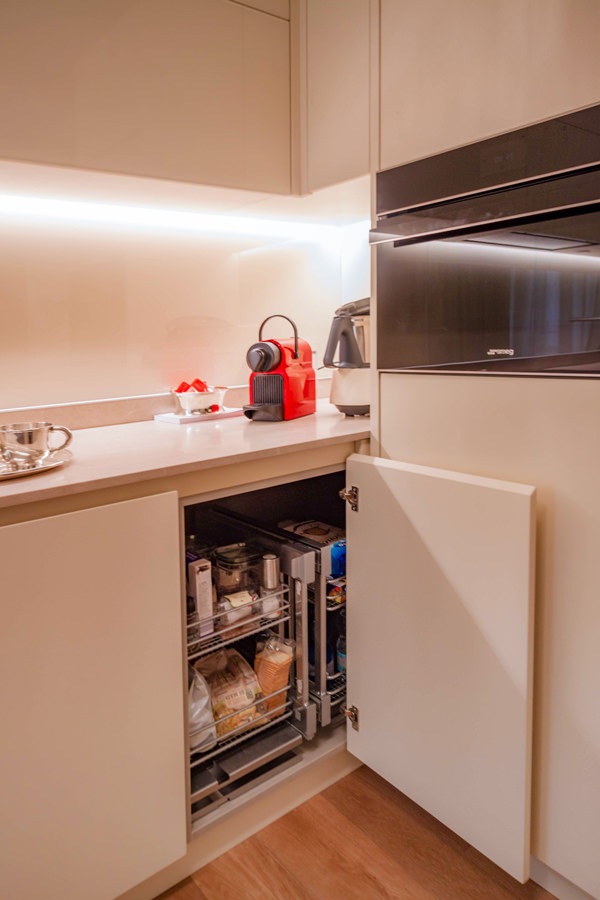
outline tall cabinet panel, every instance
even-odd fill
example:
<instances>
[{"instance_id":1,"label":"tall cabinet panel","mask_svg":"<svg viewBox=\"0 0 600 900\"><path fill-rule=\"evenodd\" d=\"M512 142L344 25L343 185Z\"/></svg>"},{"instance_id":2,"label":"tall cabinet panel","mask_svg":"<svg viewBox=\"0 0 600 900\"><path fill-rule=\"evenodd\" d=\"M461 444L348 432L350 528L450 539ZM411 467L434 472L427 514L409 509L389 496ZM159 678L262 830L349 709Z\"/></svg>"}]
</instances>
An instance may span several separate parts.
<instances>
[{"instance_id":1,"label":"tall cabinet panel","mask_svg":"<svg viewBox=\"0 0 600 900\"><path fill-rule=\"evenodd\" d=\"M597 414L598 382L594 379L531 377L490 377L385 373L381 377L381 454L397 459L537 485L539 513L537 567L536 662L532 852L543 864L595 897L600 897L600 718L597 713L600 678L600 604L598 600L598 549L600 545L600 481L597 476L600 420Z\"/></svg>"},{"instance_id":2,"label":"tall cabinet panel","mask_svg":"<svg viewBox=\"0 0 600 900\"><path fill-rule=\"evenodd\" d=\"M587 0L503 0L485 4L475 0L424 0L414 3L381 0L381 134L380 169L386 168L597 102L600 67L596 38L600 25L600 6Z\"/></svg>"},{"instance_id":3,"label":"tall cabinet panel","mask_svg":"<svg viewBox=\"0 0 600 900\"><path fill-rule=\"evenodd\" d=\"M309 192L368 174L370 167L369 129L370 125L370 0L294 0L293 37L297 42L297 57L293 74L298 82L298 134L300 145L300 193Z\"/></svg>"},{"instance_id":4,"label":"tall cabinet panel","mask_svg":"<svg viewBox=\"0 0 600 900\"><path fill-rule=\"evenodd\" d=\"M55 900L110 900L186 853L186 793L181 612L177 500L175 492L158 495L0 528L3 620L0 657L0 706L2 710L0 852L3 896L16 900L46 897Z\"/></svg>"},{"instance_id":5,"label":"tall cabinet panel","mask_svg":"<svg viewBox=\"0 0 600 900\"><path fill-rule=\"evenodd\" d=\"M347 486L356 488L355 508L347 511L348 567L348 706L357 708L356 721L348 730L348 750L520 881L528 880L529 868L535 488L376 458L354 455L347 462Z\"/></svg>"},{"instance_id":6,"label":"tall cabinet panel","mask_svg":"<svg viewBox=\"0 0 600 900\"><path fill-rule=\"evenodd\" d=\"M282 193L290 191L289 21L227 0L144 0L89 0L85 2L28 0L20 4L4 4L0 13L0 158Z\"/></svg>"}]
</instances>

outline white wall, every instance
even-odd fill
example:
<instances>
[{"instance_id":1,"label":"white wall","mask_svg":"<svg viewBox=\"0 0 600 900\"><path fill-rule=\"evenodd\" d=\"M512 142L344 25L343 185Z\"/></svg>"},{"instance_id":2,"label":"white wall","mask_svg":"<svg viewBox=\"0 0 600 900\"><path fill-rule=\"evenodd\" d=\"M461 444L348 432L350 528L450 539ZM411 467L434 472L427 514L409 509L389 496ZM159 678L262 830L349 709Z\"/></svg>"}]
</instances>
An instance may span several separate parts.
<instances>
[{"instance_id":1,"label":"white wall","mask_svg":"<svg viewBox=\"0 0 600 900\"><path fill-rule=\"evenodd\" d=\"M274 240L115 225L85 224L0 214L0 290L3 318L0 333L0 409L156 393L198 376L214 384L234 385L247 382L246 350L257 338L260 321L278 311L292 318L315 351L315 365L320 365L334 309L368 289L368 227L350 228L332 227L328 239ZM266 327L264 337L286 337L292 332L286 321L276 319Z\"/></svg>"}]
</instances>

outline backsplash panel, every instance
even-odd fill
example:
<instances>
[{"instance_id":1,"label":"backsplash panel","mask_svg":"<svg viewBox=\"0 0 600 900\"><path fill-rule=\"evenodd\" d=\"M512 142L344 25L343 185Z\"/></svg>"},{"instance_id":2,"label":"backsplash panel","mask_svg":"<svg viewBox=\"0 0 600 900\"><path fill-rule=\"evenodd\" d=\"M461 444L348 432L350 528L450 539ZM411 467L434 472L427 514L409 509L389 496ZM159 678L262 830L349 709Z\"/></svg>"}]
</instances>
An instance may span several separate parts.
<instances>
[{"instance_id":1,"label":"backsplash panel","mask_svg":"<svg viewBox=\"0 0 600 900\"><path fill-rule=\"evenodd\" d=\"M296 321L300 335L309 341L315 351L315 367L320 366L334 308L368 291L368 249L365 237L359 276L350 287L343 284L343 229L334 229L334 237L325 243L216 236L118 226L58 223L54 221L0 218L0 292L4 321L0 334L0 410L80 402L100 399L164 394L182 380L198 376L213 384L244 384L249 375L245 360L246 348L257 339L259 323L270 314L283 313ZM289 325L277 318L265 328L265 337L288 337Z\"/></svg>"},{"instance_id":2,"label":"backsplash panel","mask_svg":"<svg viewBox=\"0 0 600 900\"><path fill-rule=\"evenodd\" d=\"M170 392L152 395L71 403L34 407L0 410L0 425L18 422L45 421L66 426L73 430L123 424L149 420L159 413L179 412L178 405ZM225 397L224 405L230 408L241 407L249 402L249 390L247 385L229 387ZM330 377L318 377L316 384L317 399L328 400L331 382Z\"/></svg>"}]
</instances>

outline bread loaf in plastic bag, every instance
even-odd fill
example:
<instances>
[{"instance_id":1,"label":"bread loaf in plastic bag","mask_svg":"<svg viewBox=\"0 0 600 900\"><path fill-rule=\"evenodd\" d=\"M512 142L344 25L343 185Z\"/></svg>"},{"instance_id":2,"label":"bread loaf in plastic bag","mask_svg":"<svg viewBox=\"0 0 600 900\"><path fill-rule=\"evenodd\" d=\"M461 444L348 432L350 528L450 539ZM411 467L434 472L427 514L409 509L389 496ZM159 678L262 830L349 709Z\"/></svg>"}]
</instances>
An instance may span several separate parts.
<instances>
[{"instance_id":1,"label":"bread loaf in plastic bag","mask_svg":"<svg viewBox=\"0 0 600 900\"><path fill-rule=\"evenodd\" d=\"M266 707L270 714L267 718L271 719L284 713L287 693L281 689L288 687L289 681L290 668L294 655L294 641L284 639L273 633L269 637L261 651L255 657L255 670L264 696L279 691L274 697L268 697L265 701Z\"/></svg>"},{"instance_id":2,"label":"bread loaf in plastic bag","mask_svg":"<svg viewBox=\"0 0 600 900\"><path fill-rule=\"evenodd\" d=\"M267 720L256 721L264 711L264 705L255 702L262 696L261 687L254 671L238 651L232 649L222 649L199 659L194 666L206 678L210 691L213 715L216 723L217 737L222 738L234 732L241 732Z\"/></svg>"},{"instance_id":3,"label":"bread loaf in plastic bag","mask_svg":"<svg viewBox=\"0 0 600 900\"><path fill-rule=\"evenodd\" d=\"M215 746L217 737L209 688L205 679L196 668L190 666L189 673L188 706L190 741L190 750L194 752L206 752Z\"/></svg>"}]
</instances>

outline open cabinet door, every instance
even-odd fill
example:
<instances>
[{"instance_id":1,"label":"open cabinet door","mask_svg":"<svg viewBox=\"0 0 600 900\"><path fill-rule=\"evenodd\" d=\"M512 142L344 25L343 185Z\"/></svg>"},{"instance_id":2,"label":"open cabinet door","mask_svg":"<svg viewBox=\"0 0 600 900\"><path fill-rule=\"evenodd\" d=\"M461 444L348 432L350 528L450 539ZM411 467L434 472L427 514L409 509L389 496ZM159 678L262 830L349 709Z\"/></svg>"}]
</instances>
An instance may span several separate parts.
<instances>
[{"instance_id":1,"label":"open cabinet door","mask_svg":"<svg viewBox=\"0 0 600 900\"><path fill-rule=\"evenodd\" d=\"M348 750L522 883L529 878L535 487L353 454L347 464L347 487L358 488L358 510L347 509L348 569L348 706L358 710L358 730L348 722Z\"/></svg>"}]
</instances>

